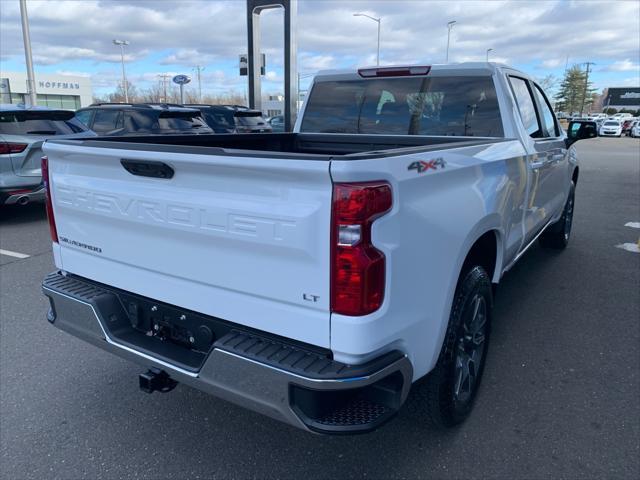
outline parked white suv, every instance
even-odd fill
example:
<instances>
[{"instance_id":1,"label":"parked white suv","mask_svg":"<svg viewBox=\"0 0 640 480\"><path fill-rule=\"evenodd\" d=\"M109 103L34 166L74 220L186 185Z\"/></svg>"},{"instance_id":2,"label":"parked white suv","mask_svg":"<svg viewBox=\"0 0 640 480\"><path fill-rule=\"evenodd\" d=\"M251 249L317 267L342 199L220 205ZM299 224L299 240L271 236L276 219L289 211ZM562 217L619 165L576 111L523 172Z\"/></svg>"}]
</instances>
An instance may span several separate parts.
<instances>
[{"instance_id":1,"label":"parked white suv","mask_svg":"<svg viewBox=\"0 0 640 480\"><path fill-rule=\"evenodd\" d=\"M546 248L565 249L570 237L579 168L573 142L596 136L595 122L570 123L566 134L559 126L545 93L528 75L510 68L482 62L470 64L371 68L320 73L315 79L293 133L102 138L86 141L47 141L43 160L56 271L45 279L43 288L51 303L48 321L79 338L149 368L139 379L144 391L169 391L180 381L301 428L322 433L352 433L374 429L398 412L413 384L435 424L450 426L463 421L471 411L482 375L491 333L493 292L502 277L538 239Z\"/></svg>"}]
</instances>

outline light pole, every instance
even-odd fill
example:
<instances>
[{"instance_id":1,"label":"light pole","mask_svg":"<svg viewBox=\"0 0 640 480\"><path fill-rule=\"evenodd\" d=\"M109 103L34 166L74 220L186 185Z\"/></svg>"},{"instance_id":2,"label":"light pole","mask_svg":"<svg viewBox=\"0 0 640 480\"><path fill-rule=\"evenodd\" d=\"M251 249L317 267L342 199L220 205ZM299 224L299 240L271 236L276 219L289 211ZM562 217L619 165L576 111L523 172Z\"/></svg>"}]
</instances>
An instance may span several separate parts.
<instances>
[{"instance_id":1,"label":"light pole","mask_svg":"<svg viewBox=\"0 0 640 480\"><path fill-rule=\"evenodd\" d=\"M196 65L195 67L194 65L194 70L196 70L198 85L198 101L202 103L202 98L201 77L201 72L207 68L200 65Z\"/></svg>"},{"instance_id":2,"label":"light pole","mask_svg":"<svg viewBox=\"0 0 640 480\"><path fill-rule=\"evenodd\" d=\"M157 76L161 79L162 83L163 92L162 103L168 103L167 100L167 88L166 83L168 78L171 78L171 75L167 74L160 74Z\"/></svg>"},{"instance_id":3,"label":"light pole","mask_svg":"<svg viewBox=\"0 0 640 480\"><path fill-rule=\"evenodd\" d=\"M586 66L585 82L580 112L580 116L582 117L586 101L588 86L589 77L590 69L590 65L595 65L595 63L593 62L585 62Z\"/></svg>"},{"instance_id":4,"label":"light pole","mask_svg":"<svg viewBox=\"0 0 640 480\"><path fill-rule=\"evenodd\" d=\"M457 23L455 20L453 21L449 21L447 24L448 31L447 40L446 55L446 59L445 63L449 63L449 57L450 37L451 31L453 27L453 25Z\"/></svg>"},{"instance_id":5,"label":"light pole","mask_svg":"<svg viewBox=\"0 0 640 480\"><path fill-rule=\"evenodd\" d=\"M302 73L298 72L297 76L297 80L298 100L298 107L299 109L301 93L303 93L302 92L300 88L301 79L311 77L315 75L315 73Z\"/></svg>"},{"instance_id":6,"label":"light pole","mask_svg":"<svg viewBox=\"0 0 640 480\"><path fill-rule=\"evenodd\" d=\"M354 13L353 16L365 17L370 19L376 22L377 24L377 58L376 65L379 66L380 64L380 36L381 18L376 18L366 14L360 13Z\"/></svg>"},{"instance_id":7,"label":"light pole","mask_svg":"<svg viewBox=\"0 0 640 480\"><path fill-rule=\"evenodd\" d=\"M489 53L494 50L491 48L490 48L486 50L486 62L489 62Z\"/></svg>"},{"instance_id":8,"label":"light pole","mask_svg":"<svg viewBox=\"0 0 640 480\"><path fill-rule=\"evenodd\" d=\"M122 78L125 97L125 102L128 103L129 101L128 92L128 88L125 71L124 54L124 47L129 45L129 41L114 39L112 44L120 46L121 54L122 74Z\"/></svg>"},{"instance_id":9,"label":"light pole","mask_svg":"<svg viewBox=\"0 0 640 480\"><path fill-rule=\"evenodd\" d=\"M27 70L27 81L29 101L31 106L37 106L37 98L33 66L31 46L29 26L26 0L20 0L20 6L22 29L25 53L25 58Z\"/></svg>"}]
</instances>

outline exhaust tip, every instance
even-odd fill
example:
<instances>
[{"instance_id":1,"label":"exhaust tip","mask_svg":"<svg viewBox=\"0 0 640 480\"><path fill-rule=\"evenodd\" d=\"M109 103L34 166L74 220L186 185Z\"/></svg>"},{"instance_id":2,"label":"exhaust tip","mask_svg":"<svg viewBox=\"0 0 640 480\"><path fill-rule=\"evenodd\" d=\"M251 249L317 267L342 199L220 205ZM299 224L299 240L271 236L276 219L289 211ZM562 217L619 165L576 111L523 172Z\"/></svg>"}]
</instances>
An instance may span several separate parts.
<instances>
[{"instance_id":1,"label":"exhaust tip","mask_svg":"<svg viewBox=\"0 0 640 480\"><path fill-rule=\"evenodd\" d=\"M29 196L25 195L20 197L19 197L16 202L19 205L23 206L28 204L30 200Z\"/></svg>"}]
</instances>

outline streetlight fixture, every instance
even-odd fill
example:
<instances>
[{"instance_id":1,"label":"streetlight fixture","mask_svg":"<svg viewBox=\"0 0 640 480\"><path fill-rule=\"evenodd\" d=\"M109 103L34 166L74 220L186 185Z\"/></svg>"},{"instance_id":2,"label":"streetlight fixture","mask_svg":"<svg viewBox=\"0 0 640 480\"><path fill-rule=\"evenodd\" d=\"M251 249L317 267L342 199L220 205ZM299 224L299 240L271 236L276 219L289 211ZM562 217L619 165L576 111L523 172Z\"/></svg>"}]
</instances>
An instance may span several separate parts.
<instances>
[{"instance_id":1,"label":"streetlight fixture","mask_svg":"<svg viewBox=\"0 0 640 480\"><path fill-rule=\"evenodd\" d=\"M381 18L376 18L372 16L362 13L354 13L353 16L369 18L377 23L377 60L376 65L379 66L380 58L380 34Z\"/></svg>"},{"instance_id":2,"label":"streetlight fixture","mask_svg":"<svg viewBox=\"0 0 640 480\"><path fill-rule=\"evenodd\" d=\"M454 20L448 22L447 25L448 30L447 41L446 55L446 59L445 63L449 63L449 57L450 37L451 31L453 27L453 25L457 23L458 22Z\"/></svg>"},{"instance_id":3,"label":"streetlight fixture","mask_svg":"<svg viewBox=\"0 0 640 480\"><path fill-rule=\"evenodd\" d=\"M129 45L130 41L114 39L113 42L114 45L120 46L121 54L122 74L122 78L125 97L125 102L128 103L129 101L128 92L128 88L125 71L124 54L124 47Z\"/></svg>"},{"instance_id":4,"label":"streetlight fixture","mask_svg":"<svg viewBox=\"0 0 640 480\"><path fill-rule=\"evenodd\" d=\"M494 50L491 48L490 48L486 50L486 62L489 62L489 53Z\"/></svg>"}]
</instances>

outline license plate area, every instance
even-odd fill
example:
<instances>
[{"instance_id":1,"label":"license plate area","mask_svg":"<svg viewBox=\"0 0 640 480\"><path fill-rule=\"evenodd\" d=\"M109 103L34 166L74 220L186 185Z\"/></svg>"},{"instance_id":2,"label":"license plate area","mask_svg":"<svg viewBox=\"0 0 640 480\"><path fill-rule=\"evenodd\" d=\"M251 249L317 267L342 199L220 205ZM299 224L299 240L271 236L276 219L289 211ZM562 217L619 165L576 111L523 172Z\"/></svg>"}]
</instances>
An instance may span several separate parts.
<instances>
[{"instance_id":1,"label":"license plate area","mask_svg":"<svg viewBox=\"0 0 640 480\"><path fill-rule=\"evenodd\" d=\"M108 295L104 295L96 302L104 329L112 340L187 370L196 372L201 368L215 341L229 332L232 328L227 322L129 293L111 290Z\"/></svg>"}]
</instances>

